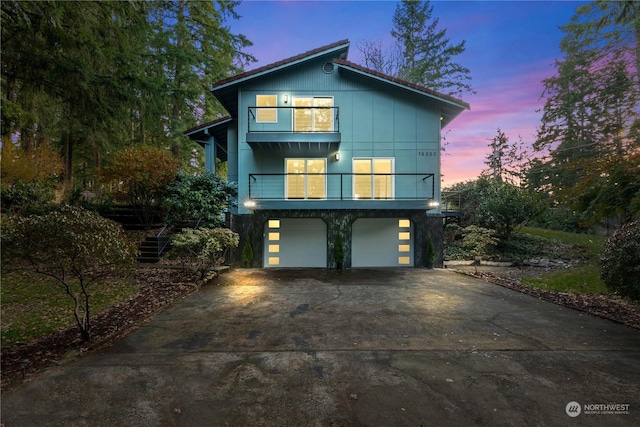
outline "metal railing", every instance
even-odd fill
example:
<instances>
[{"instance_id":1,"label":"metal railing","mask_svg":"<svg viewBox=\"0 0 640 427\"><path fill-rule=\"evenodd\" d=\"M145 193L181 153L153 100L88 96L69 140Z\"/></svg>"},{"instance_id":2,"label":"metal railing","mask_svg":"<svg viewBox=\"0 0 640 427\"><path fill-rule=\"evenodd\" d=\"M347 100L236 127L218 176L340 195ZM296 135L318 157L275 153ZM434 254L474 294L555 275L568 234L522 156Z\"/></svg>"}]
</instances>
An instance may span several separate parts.
<instances>
[{"instance_id":1,"label":"metal railing","mask_svg":"<svg viewBox=\"0 0 640 427\"><path fill-rule=\"evenodd\" d=\"M249 175L249 198L255 200L403 200L428 200L435 198L434 173L382 173L378 174L354 173L257 173ZM367 190L367 182L371 184ZM295 189L290 188L295 184Z\"/></svg>"},{"instance_id":2,"label":"metal railing","mask_svg":"<svg viewBox=\"0 0 640 427\"><path fill-rule=\"evenodd\" d=\"M163 254L170 241L171 236L174 232L174 225L165 224L163 228L159 232L156 236L157 244L157 254L158 258ZM195 221L195 225L191 228L197 229L200 224L202 219L200 218Z\"/></svg>"},{"instance_id":3,"label":"metal railing","mask_svg":"<svg viewBox=\"0 0 640 427\"><path fill-rule=\"evenodd\" d=\"M339 122L339 107L331 106L295 106L277 106L273 107L248 107L247 118L247 132L253 132L310 133L335 133L340 131ZM262 113L262 117L258 120L260 113Z\"/></svg>"}]
</instances>

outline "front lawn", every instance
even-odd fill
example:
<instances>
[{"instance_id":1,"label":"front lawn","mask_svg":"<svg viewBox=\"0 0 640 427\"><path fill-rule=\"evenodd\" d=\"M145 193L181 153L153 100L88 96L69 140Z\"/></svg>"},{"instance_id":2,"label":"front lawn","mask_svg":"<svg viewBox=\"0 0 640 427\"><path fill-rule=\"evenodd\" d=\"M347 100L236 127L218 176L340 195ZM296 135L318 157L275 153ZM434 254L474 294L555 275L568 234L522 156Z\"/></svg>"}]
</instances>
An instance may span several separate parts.
<instances>
[{"instance_id":1,"label":"front lawn","mask_svg":"<svg viewBox=\"0 0 640 427\"><path fill-rule=\"evenodd\" d=\"M1 339L3 348L18 344L25 344L36 338L44 336L54 331L75 325L73 314L73 301L61 288L57 286L55 280L46 276L25 272L5 272L2 276L2 286L0 292L2 304L1 311ZM119 279L106 279L91 286L91 306L92 314L96 314L133 296L140 290L134 279L117 278Z\"/></svg>"},{"instance_id":2,"label":"front lawn","mask_svg":"<svg viewBox=\"0 0 640 427\"><path fill-rule=\"evenodd\" d=\"M567 247L567 254L575 256L581 254L580 258L573 259L579 263L566 269L562 269L535 277L523 278L523 284L546 290L553 290L561 292L604 294L610 293L600 278L600 269L599 258L607 239L606 237L527 227L522 229L521 233L540 237L548 241L551 246L555 242Z\"/></svg>"}]
</instances>

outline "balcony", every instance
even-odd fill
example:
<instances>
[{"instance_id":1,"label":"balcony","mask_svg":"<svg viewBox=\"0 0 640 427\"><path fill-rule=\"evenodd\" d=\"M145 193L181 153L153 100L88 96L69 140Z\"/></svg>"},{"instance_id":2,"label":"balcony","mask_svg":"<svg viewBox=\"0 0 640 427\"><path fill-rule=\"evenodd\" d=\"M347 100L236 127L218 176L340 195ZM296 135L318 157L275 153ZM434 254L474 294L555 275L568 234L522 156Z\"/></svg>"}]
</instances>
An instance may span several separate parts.
<instances>
[{"instance_id":1,"label":"balcony","mask_svg":"<svg viewBox=\"0 0 640 427\"><path fill-rule=\"evenodd\" d=\"M338 150L341 140L341 136L339 128L339 107L328 107L315 106L313 107L249 107L247 115L247 128L246 141L253 149L292 150L313 149L325 152Z\"/></svg>"},{"instance_id":2,"label":"balcony","mask_svg":"<svg viewBox=\"0 0 640 427\"><path fill-rule=\"evenodd\" d=\"M331 173L261 173L259 174L249 174L248 197L252 204L252 209L386 209L434 209L438 207L435 198L434 173L397 173L383 174Z\"/></svg>"}]
</instances>

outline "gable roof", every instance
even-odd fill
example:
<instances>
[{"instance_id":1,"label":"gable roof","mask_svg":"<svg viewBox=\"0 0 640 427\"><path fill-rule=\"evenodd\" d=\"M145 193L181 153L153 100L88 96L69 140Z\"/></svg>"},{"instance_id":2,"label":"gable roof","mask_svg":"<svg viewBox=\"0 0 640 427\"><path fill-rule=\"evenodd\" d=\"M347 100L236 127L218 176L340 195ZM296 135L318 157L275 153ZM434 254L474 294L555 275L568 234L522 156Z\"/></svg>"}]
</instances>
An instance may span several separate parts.
<instances>
[{"instance_id":1,"label":"gable roof","mask_svg":"<svg viewBox=\"0 0 640 427\"><path fill-rule=\"evenodd\" d=\"M430 89L425 86L417 84L370 69L343 59L333 59L333 63L341 69L358 74L362 76L388 83L407 90L439 100L442 104L442 126L446 126L450 122L465 109L470 109L470 105L459 99L449 95L443 94L437 91Z\"/></svg>"},{"instance_id":2,"label":"gable roof","mask_svg":"<svg viewBox=\"0 0 640 427\"><path fill-rule=\"evenodd\" d=\"M240 74L223 79L213 84L213 91L217 90L231 83L235 83L251 78L281 69L299 62L302 60L306 60L333 52L337 53L338 57L342 57L346 58L350 43L348 38L340 41L293 56Z\"/></svg>"},{"instance_id":3,"label":"gable roof","mask_svg":"<svg viewBox=\"0 0 640 427\"><path fill-rule=\"evenodd\" d=\"M226 157L227 136L226 131L229 122L233 120L233 115L238 114L237 107L237 85L246 81L266 75L306 61L324 56L329 56L333 62L341 70L358 74L363 77L372 79L426 96L439 102L441 106L442 126L446 126L450 122L465 109L470 109L469 104L452 96L447 95L417 84L372 70L346 60L350 43L347 38L264 66L223 79L213 84L212 92L230 114L187 130L183 133L194 141L205 143L210 135L215 137L217 143L224 151L224 156Z\"/></svg>"},{"instance_id":4,"label":"gable roof","mask_svg":"<svg viewBox=\"0 0 640 427\"><path fill-rule=\"evenodd\" d=\"M212 92L215 96L231 115L237 114L237 85L244 82L296 65L302 62L326 56L328 61L338 58L346 58L350 44L349 40L345 39L340 41L323 46L289 58L285 59L233 76L220 80L212 85Z\"/></svg>"}]
</instances>

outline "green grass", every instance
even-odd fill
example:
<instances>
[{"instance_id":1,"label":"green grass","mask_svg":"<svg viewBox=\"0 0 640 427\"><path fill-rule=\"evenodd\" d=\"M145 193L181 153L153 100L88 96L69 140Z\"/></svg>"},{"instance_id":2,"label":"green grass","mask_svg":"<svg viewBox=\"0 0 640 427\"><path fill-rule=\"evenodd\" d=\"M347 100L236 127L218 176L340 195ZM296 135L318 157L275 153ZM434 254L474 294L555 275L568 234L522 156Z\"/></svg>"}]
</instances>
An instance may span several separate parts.
<instances>
[{"instance_id":1,"label":"green grass","mask_svg":"<svg viewBox=\"0 0 640 427\"><path fill-rule=\"evenodd\" d=\"M552 240L558 241L568 245L576 246L582 249L586 250L588 256L597 259L601 253L607 240L607 237L575 233L546 229L530 227L525 227L520 230L520 232L541 237Z\"/></svg>"},{"instance_id":2,"label":"green grass","mask_svg":"<svg viewBox=\"0 0 640 427\"><path fill-rule=\"evenodd\" d=\"M75 325L75 321L73 317L73 302L56 283L53 279L32 273L20 272L11 272L2 274L2 285L0 291L2 304L1 329L1 341L3 347L29 342L33 339L41 337L59 329ZM136 294L139 289L132 279L106 279L90 286L92 316Z\"/></svg>"},{"instance_id":3,"label":"green grass","mask_svg":"<svg viewBox=\"0 0 640 427\"><path fill-rule=\"evenodd\" d=\"M542 289L562 292L607 294L610 292L600 278L600 271L599 258L606 242L606 237L527 227L522 229L522 233L538 236L566 246L575 254L582 254L581 261L578 265L562 270L557 271L534 278L526 278L522 280L524 284Z\"/></svg>"}]
</instances>

